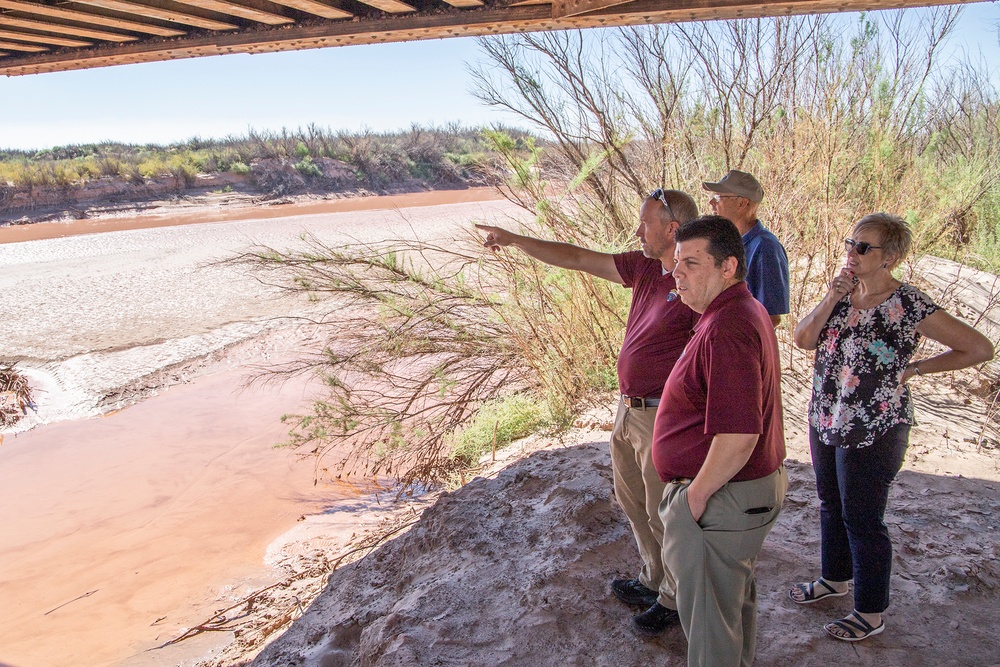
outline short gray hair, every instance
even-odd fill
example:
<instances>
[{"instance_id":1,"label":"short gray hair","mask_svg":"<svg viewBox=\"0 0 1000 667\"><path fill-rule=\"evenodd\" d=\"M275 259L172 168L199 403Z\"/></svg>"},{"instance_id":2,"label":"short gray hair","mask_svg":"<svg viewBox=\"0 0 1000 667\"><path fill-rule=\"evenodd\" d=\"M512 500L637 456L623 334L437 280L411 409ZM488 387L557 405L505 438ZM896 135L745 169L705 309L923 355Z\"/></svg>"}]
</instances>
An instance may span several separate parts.
<instances>
[{"instance_id":1,"label":"short gray hair","mask_svg":"<svg viewBox=\"0 0 1000 667\"><path fill-rule=\"evenodd\" d=\"M671 222L667 218L676 219L678 223L683 224L698 216L697 204L691 196L681 190L659 189L652 194L646 197L647 201L657 202L661 205L658 212L663 222ZM674 217L672 218L664 203L664 199ZM660 196L652 196L655 194Z\"/></svg>"},{"instance_id":2,"label":"short gray hair","mask_svg":"<svg viewBox=\"0 0 1000 667\"><path fill-rule=\"evenodd\" d=\"M867 229L871 229L877 233L880 239L878 244L885 254L895 255L895 260L890 268L894 268L900 264L908 254L911 248L913 239L911 228L905 220L898 216L882 212L877 212L865 216L858 221L854 228L854 232Z\"/></svg>"}]
</instances>

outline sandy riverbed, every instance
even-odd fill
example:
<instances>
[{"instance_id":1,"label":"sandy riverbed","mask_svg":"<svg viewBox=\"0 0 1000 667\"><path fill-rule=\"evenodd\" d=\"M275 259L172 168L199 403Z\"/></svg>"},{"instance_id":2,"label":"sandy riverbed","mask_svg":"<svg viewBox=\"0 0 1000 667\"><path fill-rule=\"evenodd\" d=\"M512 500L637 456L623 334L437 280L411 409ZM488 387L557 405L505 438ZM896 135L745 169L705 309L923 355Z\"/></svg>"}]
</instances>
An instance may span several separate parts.
<instances>
[{"instance_id":1,"label":"sandy riverbed","mask_svg":"<svg viewBox=\"0 0 1000 667\"><path fill-rule=\"evenodd\" d=\"M305 230L328 242L373 241L390 237L451 238L469 228L473 220L501 220L517 213L510 204L462 193L445 193L392 198L378 211L368 199L361 210L174 226L123 223L119 231L0 243L0 358L18 361L37 387L38 411L23 422L29 432L7 433L0 447L0 605L0 664L10 667L175 664L209 650L225 637L200 638L168 652L146 652L209 617L221 605L281 575L262 561L268 545L305 515L328 512L347 502L354 518L338 527L344 541L379 514L358 512L376 501L353 487L313 486L312 467L271 446L284 438L279 415L300 409L312 393L307 379L238 391L250 366L285 357L316 342L315 333L284 316L306 314L318 306L281 296L233 268L210 264L253 244L287 247ZM110 415L117 399L123 407L145 393L154 397Z\"/></svg>"}]
</instances>

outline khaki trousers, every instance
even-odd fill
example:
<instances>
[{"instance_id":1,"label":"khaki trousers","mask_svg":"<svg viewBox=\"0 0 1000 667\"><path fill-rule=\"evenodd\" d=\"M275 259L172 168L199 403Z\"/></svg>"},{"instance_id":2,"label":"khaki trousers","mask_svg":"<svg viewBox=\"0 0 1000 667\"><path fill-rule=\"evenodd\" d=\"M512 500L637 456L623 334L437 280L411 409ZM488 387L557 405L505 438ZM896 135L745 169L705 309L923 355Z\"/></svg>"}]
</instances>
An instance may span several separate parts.
<instances>
[{"instance_id":1,"label":"khaki trousers","mask_svg":"<svg viewBox=\"0 0 1000 667\"><path fill-rule=\"evenodd\" d=\"M709 499L706 510L698 522L693 519L687 499L687 484L667 483L660 513L668 538L663 547L664 564L676 580L676 601L682 627L688 640L688 667L751 667L756 647L756 595L754 567L763 543L779 514L788 484L787 473L783 465L778 471L758 480L727 483Z\"/></svg>"},{"instance_id":2,"label":"khaki trousers","mask_svg":"<svg viewBox=\"0 0 1000 667\"><path fill-rule=\"evenodd\" d=\"M643 565L638 577L640 583L652 590L661 592L661 602L673 608L673 580L665 575L661 553L664 531L658 511L665 485L659 478L652 461L652 438L656 408L628 408L620 398L610 445L615 495L631 525Z\"/></svg>"}]
</instances>

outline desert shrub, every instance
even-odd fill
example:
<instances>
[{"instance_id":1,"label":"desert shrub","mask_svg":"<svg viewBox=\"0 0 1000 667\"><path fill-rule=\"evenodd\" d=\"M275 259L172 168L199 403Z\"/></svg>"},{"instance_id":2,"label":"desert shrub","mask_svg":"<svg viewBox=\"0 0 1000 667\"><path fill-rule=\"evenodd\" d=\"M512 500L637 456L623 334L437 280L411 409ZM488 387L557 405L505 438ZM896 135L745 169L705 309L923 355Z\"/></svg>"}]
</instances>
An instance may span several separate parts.
<instances>
[{"instance_id":1,"label":"desert shrub","mask_svg":"<svg viewBox=\"0 0 1000 667\"><path fill-rule=\"evenodd\" d=\"M455 467L467 463L472 455L465 446L457 457L447 436L483 407L517 391L557 428L564 428L595 389L605 392L616 386L614 364L627 312L628 292L620 287L578 272L554 271L515 252L484 257L479 236L470 234L444 247L395 239L384 244L331 247L309 238L305 249L281 250L263 247L232 260L250 266L261 280L313 298L330 297L335 305L323 322L330 336L322 355L277 369L277 373L315 371L325 382L330 394L315 402L307 413L285 417L291 429L287 444L316 459L317 470L392 475L402 484L442 482ZM539 192L547 186L531 166L537 151L517 151L518 142L498 132L493 139L525 186ZM580 235L572 211L549 210L531 228L559 231L562 239ZM605 237L603 247L616 250L615 242Z\"/></svg>"},{"instance_id":2,"label":"desert shrub","mask_svg":"<svg viewBox=\"0 0 1000 667\"><path fill-rule=\"evenodd\" d=\"M197 165L193 164L190 158L186 156L176 156L168 162L169 173L186 187L190 187L195 184L199 171Z\"/></svg>"},{"instance_id":3,"label":"desert shrub","mask_svg":"<svg viewBox=\"0 0 1000 667\"><path fill-rule=\"evenodd\" d=\"M313 178L323 176L323 170L314 162L310 156L307 155L294 165L294 169L303 176Z\"/></svg>"}]
</instances>

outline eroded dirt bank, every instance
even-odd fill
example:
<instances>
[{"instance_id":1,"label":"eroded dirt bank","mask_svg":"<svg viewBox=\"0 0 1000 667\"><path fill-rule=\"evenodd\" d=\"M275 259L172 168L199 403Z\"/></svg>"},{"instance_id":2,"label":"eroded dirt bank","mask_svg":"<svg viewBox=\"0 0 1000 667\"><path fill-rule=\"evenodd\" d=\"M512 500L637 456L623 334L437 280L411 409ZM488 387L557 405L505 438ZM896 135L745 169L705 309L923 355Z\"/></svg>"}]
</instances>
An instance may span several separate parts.
<instances>
[{"instance_id":1,"label":"eroded dirt bank","mask_svg":"<svg viewBox=\"0 0 1000 667\"><path fill-rule=\"evenodd\" d=\"M617 601L607 586L613 577L633 576L640 565L632 537L613 499L608 450L603 438L569 446L556 445L512 463L493 478L479 478L452 494L444 495L405 536L399 537L364 560L336 572L322 595L293 627L252 662L253 667L323 667L429 665L587 666L686 665L686 642L679 627L653 639L642 638L631 630L630 615L636 612ZM791 484L785 509L766 543L758 564L759 626L756 665L822 667L841 664L887 667L991 666L1000 663L994 632L1000 621L1000 505L997 480L952 478L906 469L893 490L888 521L896 546L893 600L884 634L856 646L831 639L821 626L848 613L852 606L849 598L803 608L787 600L789 584L815 576L819 546L818 508L810 466L789 460Z\"/></svg>"}]
</instances>

